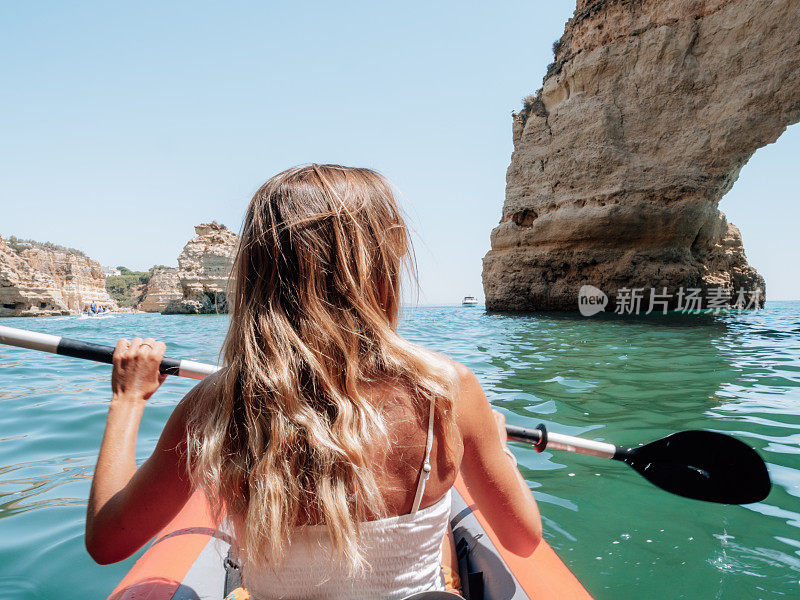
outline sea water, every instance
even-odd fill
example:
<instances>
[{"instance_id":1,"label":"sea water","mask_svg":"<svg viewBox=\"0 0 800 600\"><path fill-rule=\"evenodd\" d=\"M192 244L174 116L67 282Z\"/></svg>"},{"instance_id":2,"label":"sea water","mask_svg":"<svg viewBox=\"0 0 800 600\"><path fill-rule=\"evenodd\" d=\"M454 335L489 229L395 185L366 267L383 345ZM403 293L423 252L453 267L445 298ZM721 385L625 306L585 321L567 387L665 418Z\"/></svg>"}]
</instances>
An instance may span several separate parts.
<instances>
[{"instance_id":1,"label":"sea water","mask_svg":"<svg viewBox=\"0 0 800 600\"><path fill-rule=\"evenodd\" d=\"M546 539L597 600L800 598L800 303L769 302L765 311L729 315L621 317L601 315L589 318L556 314L520 315L489 314L479 307L418 307L405 309L401 330L410 339L464 363L477 374L490 400L514 425L533 426L543 421L551 430L630 446L650 441L680 429L705 429L733 434L758 450L767 462L774 487L766 501L744 506L725 506L689 500L659 490L621 463L555 451L539 453L524 445L512 444L522 472L540 504ZM0 347L0 598L96 599L105 597L132 564L133 558L113 566L95 566L83 547L84 515L92 472L104 426L110 391L110 366L14 348ZM215 363L228 322L225 316L168 316L139 314L100 319L53 318L0 320L5 325L109 344L119 337L152 336L167 342L169 356ZM175 403L191 388L194 382L172 376L149 402L140 430L137 457L146 459Z\"/></svg>"}]
</instances>

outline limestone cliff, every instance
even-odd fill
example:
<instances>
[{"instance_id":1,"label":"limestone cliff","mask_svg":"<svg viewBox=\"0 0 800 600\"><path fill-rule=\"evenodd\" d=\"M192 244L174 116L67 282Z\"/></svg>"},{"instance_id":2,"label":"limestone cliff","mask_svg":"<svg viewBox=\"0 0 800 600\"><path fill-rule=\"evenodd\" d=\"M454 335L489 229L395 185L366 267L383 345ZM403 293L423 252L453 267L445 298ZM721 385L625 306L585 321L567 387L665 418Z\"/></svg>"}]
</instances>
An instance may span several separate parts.
<instances>
[{"instance_id":1,"label":"limestone cliff","mask_svg":"<svg viewBox=\"0 0 800 600\"><path fill-rule=\"evenodd\" d=\"M30 244L20 249L12 248L0 237L0 316L48 316L68 314L70 310L79 310L93 301L113 309L117 307L106 291L105 278L99 263L85 256L65 250L51 249Z\"/></svg>"},{"instance_id":2,"label":"limestone cliff","mask_svg":"<svg viewBox=\"0 0 800 600\"><path fill-rule=\"evenodd\" d=\"M181 298L170 301L163 310L163 314L195 314L227 312L228 308L226 296L229 276L238 239L237 235L218 223L213 222L195 226L197 236L188 242L178 258L178 276L181 293Z\"/></svg>"},{"instance_id":3,"label":"limestone cliff","mask_svg":"<svg viewBox=\"0 0 800 600\"><path fill-rule=\"evenodd\" d=\"M538 91L513 118L513 151L501 221L491 235L491 249L484 259L483 277L487 308L499 310L576 310L579 287L592 283L609 294L612 305L620 288L665 288L674 296L680 288L724 286L751 291L764 287L764 280L746 261L739 232L717 208L721 197L733 186L743 165L757 149L776 140L789 124L800 121L800 5L797 0L578 0L576 11L555 47L555 59Z\"/></svg>"},{"instance_id":4,"label":"limestone cliff","mask_svg":"<svg viewBox=\"0 0 800 600\"><path fill-rule=\"evenodd\" d=\"M147 284L144 296L138 306L138 310L146 312L162 312L170 302L174 300L181 300L183 295L177 268L155 268Z\"/></svg>"}]
</instances>

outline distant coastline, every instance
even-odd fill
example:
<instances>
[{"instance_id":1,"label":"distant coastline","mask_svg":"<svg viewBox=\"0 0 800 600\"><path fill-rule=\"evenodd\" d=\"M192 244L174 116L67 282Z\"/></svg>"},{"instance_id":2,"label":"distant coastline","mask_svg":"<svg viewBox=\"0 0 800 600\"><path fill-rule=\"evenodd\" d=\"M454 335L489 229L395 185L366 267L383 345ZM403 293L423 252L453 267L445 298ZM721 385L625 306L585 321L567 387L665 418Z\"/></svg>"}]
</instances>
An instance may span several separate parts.
<instances>
[{"instance_id":1,"label":"distant coastline","mask_svg":"<svg viewBox=\"0 0 800 600\"><path fill-rule=\"evenodd\" d=\"M227 312L227 285L238 236L217 222L199 224L195 228L196 236L187 243L177 259L178 268L154 265L147 271L133 271L121 265L113 269L105 268L80 250L49 242L41 242L9 236L6 241L0 236L0 317L66 316L93 313L92 305L119 315L129 311L160 312L166 314L218 314Z\"/></svg>"}]
</instances>

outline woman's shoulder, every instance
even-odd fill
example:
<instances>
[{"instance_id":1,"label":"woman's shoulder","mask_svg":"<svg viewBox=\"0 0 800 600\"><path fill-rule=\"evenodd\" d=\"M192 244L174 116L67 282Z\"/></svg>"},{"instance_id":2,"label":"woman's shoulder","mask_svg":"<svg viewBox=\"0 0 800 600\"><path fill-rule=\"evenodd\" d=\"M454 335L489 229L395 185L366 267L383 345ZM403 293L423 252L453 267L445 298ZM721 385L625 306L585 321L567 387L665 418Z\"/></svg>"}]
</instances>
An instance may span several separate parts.
<instances>
[{"instance_id":1,"label":"woman's shoulder","mask_svg":"<svg viewBox=\"0 0 800 600\"><path fill-rule=\"evenodd\" d=\"M470 368L465 365L449 358L455 373L457 385L457 392L454 399L454 408L456 420L463 435L475 426L476 415L483 415L484 411L488 406L488 401L479 380Z\"/></svg>"},{"instance_id":2,"label":"woman's shoulder","mask_svg":"<svg viewBox=\"0 0 800 600\"><path fill-rule=\"evenodd\" d=\"M482 389L476 376L469 367L452 359L448 358L450 365L453 370L458 392L455 397L459 400L462 400L476 389Z\"/></svg>"},{"instance_id":3,"label":"woman's shoulder","mask_svg":"<svg viewBox=\"0 0 800 600\"><path fill-rule=\"evenodd\" d=\"M184 429L194 414L207 410L210 404L218 401L219 396L224 379L224 370L221 370L206 377L198 382L178 403L172 413L171 421L175 421L174 426L179 429Z\"/></svg>"},{"instance_id":4,"label":"woman's shoulder","mask_svg":"<svg viewBox=\"0 0 800 600\"><path fill-rule=\"evenodd\" d=\"M457 377L458 377L459 383L465 382L476 378L474 374L467 366L452 359L448 357L448 361L454 370Z\"/></svg>"},{"instance_id":5,"label":"woman's shoulder","mask_svg":"<svg viewBox=\"0 0 800 600\"><path fill-rule=\"evenodd\" d=\"M187 395L188 396L194 394L210 394L219 393L218 391L223 383L228 369L224 368L224 367L214 373L208 375L197 383Z\"/></svg>"}]
</instances>

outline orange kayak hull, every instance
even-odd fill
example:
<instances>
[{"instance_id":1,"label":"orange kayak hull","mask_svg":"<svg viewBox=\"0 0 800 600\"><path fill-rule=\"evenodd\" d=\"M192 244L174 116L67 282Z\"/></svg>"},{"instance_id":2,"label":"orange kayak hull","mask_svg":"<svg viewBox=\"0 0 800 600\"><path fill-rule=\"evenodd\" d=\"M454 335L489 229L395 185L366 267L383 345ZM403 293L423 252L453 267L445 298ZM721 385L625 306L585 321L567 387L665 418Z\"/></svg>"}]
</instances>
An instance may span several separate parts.
<instances>
[{"instance_id":1,"label":"orange kayak hull","mask_svg":"<svg viewBox=\"0 0 800 600\"><path fill-rule=\"evenodd\" d=\"M224 563L230 539L216 528L204 496L197 492L167 527L162 531L109 596L109 600L170 600L174 598L197 597L223 598L225 572ZM480 571L482 575L483 599L490 600L495 598L549 600L591 600L591 596L548 544L543 540L529 557L518 556L504 547L476 506L460 476L455 483L452 522L455 539L466 538L470 544L470 571Z\"/></svg>"}]
</instances>

